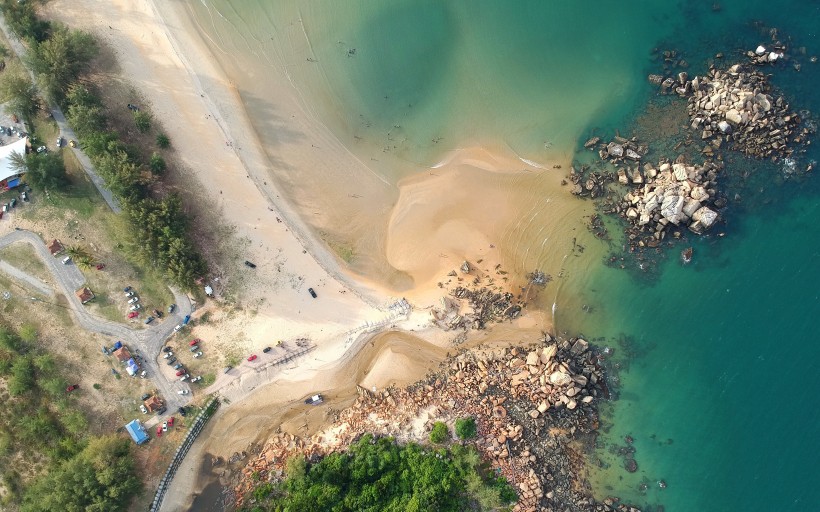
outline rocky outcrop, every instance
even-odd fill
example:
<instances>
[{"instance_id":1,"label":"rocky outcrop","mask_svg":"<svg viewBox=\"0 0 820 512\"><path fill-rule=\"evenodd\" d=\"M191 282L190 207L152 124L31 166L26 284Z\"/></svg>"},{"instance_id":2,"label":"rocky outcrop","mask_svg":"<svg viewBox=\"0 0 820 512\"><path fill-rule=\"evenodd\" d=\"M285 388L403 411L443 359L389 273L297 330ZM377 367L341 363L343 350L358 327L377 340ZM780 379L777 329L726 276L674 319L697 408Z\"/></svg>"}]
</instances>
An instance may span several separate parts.
<instances>
[{"instance_id":1,"label":"rocky outcrop","mask_svg":"<svg viewBox=\"0 0 820 512\"><path fill-rule=\"evenodd\" d=\"M795 146L805 141L811 132L811 126L801 126L801 116L791 109L787 101L772 88L768 76L757 69L745 64L735 64L724 70L712 66L706 74L689 79L686 73L681 73L674 79L670 77L660 83L660 93L675 94L687 98L691 129L700 131L701 141L716 141L715 147L724 142L730 148L756 158L787 158L793 153ZM755 64L774 62L783 54L768 51L762 46L750 53ZM650 82L656 83L655 75L650 75Z\"/></svg>"},{"instance_id":2,"label":"rocky outcrop","mask_svg":"<svg viewBox=\"0 0 820 512\"><path fill-rule=\"evenodd\" d=\"M368 392L363 389L352 406L336 413L335 421L323 431L307 439L282 432L274 435L242 471L244 478L235 491L241 502L261 477L266 480L281 480L287 459L298 453L313 459L345 448L364 433L393 437L402 442L411 441L426 443L430 428L437 420L452 425L457 418L472 416L476 421L478 435L473 443L484 459L517 490L518 500L513 509L519 512L554 510L578 512L640 512L611 498L599 503L588 494L580 448L592 446L598 422L595 404L609 396L598 354L581 338L559 339L546 335L539 343L529 347L465 353L447 361L439 372L408 388Z\"/></svg>"}]
</instances>

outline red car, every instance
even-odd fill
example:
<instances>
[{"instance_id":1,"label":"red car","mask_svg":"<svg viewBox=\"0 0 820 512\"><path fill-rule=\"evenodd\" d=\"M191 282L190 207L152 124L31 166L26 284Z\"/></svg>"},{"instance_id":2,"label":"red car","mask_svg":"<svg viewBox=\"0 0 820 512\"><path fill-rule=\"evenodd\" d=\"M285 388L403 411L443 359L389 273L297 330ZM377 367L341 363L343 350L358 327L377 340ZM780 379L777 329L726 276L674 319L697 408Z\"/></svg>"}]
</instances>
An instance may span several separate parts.
<instances>
[{"instance_id":1,"label":"red car","mask_svg":"<svg viewBox=\"0 0 820 512\"><path fill-rule=\"evenodd\" d=\"M162 425L159 425L158 424L156 434L157 432L157 437L161 437L162 435Z\"/></svg>"},{"instance_id":2,"label":"red car","mask_svg":"<svg viewBox=\"0 0 820 512\"><path fill-rule=\"evenodd\" d=\"M189 344L189 346L193 346L199 344L201 341L201 339L197 338L195 339L193 339Z\"/></svg>"},{"instance_id":3,"label":"red car","mask_svg":"<svg viewBox=\"0 0 820 512\"><path fill-rule=\"evenodd\" d=\"M181 376L185 374L185 370L183 369L181 369L176 372L176 376Z\"/></svg>"},{"instance_id":4,"label":"red car","mask_svg":"<svg viewBox=\"0 0 820 512\"><path fill-rule=\"evenodd\" d=\"M174 417L170 417L168 421L168 425L169 427L173 427L174 423Z\"/></svg>"},{"instance_id":5,"label":"red car","mask_svg":"<svg viewBox=\"0 0 820 512\"><path fill-rule=\"evenodd\" d=\"M101 264L97 264L96 267L97 270L103 270L105 268L105 264L99 263Z\"/></svg>"},{"instance_id":6,"label":"red car","mask_svg":"<svg viewBox=\"0 0 820 512\"><path fill-rule=\"evenodd\" d=\"M257 359L257 355L253 354L255 355L252 355L248 357L248 361L255 361L253 360Z\"/></svg>"},{"instance_id":7,"label":"red car","mask_svg":"<svg viewBox=\"0 0 820 512\"><path fill-rule=\"evenodd\" d=\"M134 318L140 314L136 311L131 311L133 312L128 313L127 317L130 319Z\"/></svg>"},{"instance_id":8,"label":"red car","mask_svg":"<svg viewBox=\"0 0 820 512\"><path fill-rule=\"evenodd\" d=\"M66 392L71 392L79 388L79 385L77 384L73 385L70 385L66 388Z\"/></svg>"}]
</instances>

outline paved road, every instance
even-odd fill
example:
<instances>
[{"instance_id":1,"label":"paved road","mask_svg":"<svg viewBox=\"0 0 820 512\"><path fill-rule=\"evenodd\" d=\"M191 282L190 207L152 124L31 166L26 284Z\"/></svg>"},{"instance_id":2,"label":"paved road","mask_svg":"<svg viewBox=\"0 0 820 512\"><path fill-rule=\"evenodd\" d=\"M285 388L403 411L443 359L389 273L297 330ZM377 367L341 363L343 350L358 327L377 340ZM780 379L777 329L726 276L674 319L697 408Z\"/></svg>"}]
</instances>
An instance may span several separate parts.
<instances>
[{"instance_id":1,"label":"paved road","mask_svg":"<svg viewBox=\"0 0 820 512\"><path fill-rule=\"evenodd\" d=\"M81 271L73 264L63 265L60 258L53 257L40 237L34 233L24 230L16 230L0 238L0 249L16 242L29 243L51 273L60 290L66 297L77 321L82 328L111 337L111 344L118 339L127 344L133 353L143 356L143 367L162 397L166 402L168 409L167 415L175 413L177 408L190 402L191 395L179 395L176 391L190 388L187 384L170 380L161 374L158 360L163 344L173 333L174 327L182 322L183 316L193 313L193 307L188 297L177 290L171 289L177 305L176 311L172 314L168 314L165 321L145 329L134 329L122 324L92 316L81 303L75 293L85 282L85 278ZM27 276L26 281L35 278L15 268L13 274L18 277L22 274Z\"/></svg>"},{"instance_id":2,"label":"paved road","mask_svg":"<svg viewBox=\"0 0 820 512\"><path fill-rule=\"evenodd\" d=\"M96 172L88 156L78 147L73 148L67 147L64 149L73 151L84 170L100 193L106 202L115 213L120 213L121 209L117 200L113 195L111 191L106 188L103 180ZM4 33L12 49L18 56L23 61L26 54L26 49L10 30L6 23L4 17L0 16L0 28ZM77 140L77 136L68 124L63 113L56 105L51 108L53 116L59 127L61 136L69 140ZM27 68L34 84L37 84L36 76L32 70Z\"/></svg>"}]
</instances>

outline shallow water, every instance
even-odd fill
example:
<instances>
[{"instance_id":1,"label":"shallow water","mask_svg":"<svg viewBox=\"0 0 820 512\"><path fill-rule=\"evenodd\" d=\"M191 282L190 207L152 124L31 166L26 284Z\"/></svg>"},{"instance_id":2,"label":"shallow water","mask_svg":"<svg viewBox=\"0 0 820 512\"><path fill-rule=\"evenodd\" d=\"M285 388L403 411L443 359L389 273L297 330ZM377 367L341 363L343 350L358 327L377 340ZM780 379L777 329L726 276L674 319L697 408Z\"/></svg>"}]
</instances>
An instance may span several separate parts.
<instances>
[{"instance_id":1,"label":"shallow water","mask_svg":"<svg viewBox=\"0 0 820 512\"><path fill-rule=\"evenodd\" d=\"M201 1L190 5L227 55L253 72L232 77L249 91L263 83L274 62L283 63L311 109L346 146L366 160L379 156L374 168L393 184L405 174L435 165L449 149L488 143L506 146L521 157L538 163L555 154L571 154L591 132L611 135L617 127L628 129L652 92L644 77L659 68L650 57L653 47L680 49L690 64L690 73L702 70L718 50L731 57L737 49L752 48L769 38L751 22L762 18L814 55L820 54L818 1L724 2L717 13L709 3L639 2L517 2L514 9L502 2L333 2ZM542 297L548 308L554 302L558 329L604 338L621 359L619 401L604 408L607 431L592 459L607 467L590 472L597 496L615 495L638 504L663 505L667 511L807 511L820 509L820 473L815 466L816 440L820 438L820 374L813 364L820 352L811 328L819 306L820 186L813 177L800 184L759 178L772 168L734 156L731 164L756 172L755 186L742 190L743 200L729 208L724 238L712 236L694 243L695 261L682 267L674 250L651 281L602 265L602 254L612 248L599 244L567 253L566 269L549 284ZM794 52L803 65L801 72L779 69L774 78L798 107L820 113L820 66ZM520 261L539 262L538 250L551 251L538 227L531 223L508 236L521 248ZM632 435L640 471L629 475L609 447ZM521 213L521 219L537 219L538 211ZM752 204L755 197L769 197L767 205Z\"/></svg>"}]
</instances>

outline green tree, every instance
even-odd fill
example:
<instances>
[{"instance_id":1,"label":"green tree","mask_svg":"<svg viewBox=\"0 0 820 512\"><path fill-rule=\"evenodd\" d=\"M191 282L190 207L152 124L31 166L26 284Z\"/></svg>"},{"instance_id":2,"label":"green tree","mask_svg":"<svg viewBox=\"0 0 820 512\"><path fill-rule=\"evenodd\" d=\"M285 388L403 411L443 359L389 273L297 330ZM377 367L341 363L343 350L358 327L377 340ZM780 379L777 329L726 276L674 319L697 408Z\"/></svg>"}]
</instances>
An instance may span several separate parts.
<instances>
[{"instance_id":1,"label":"green tree","mask_svg":"<svg viewBox=\"0 0 820 512\"><path fill-rule=\"evenodd\" d=\"M75 264L79 267L85 269L90 268L95 262L94 258L88 250L88 249L82 246L77 245L73 246L66 247L66 254L71 257Z\"/></svg>"},{"instance_id":2,"label":"green tree","mask_svg":"<svg viewBox=\"0 0 820 512\"><path fill-rule=\"evenodd\" d=\"M39 101L36 88L29 78L21 72L6 72L0 81L0 94L9 104L10 110L19 114L26 122L30 122L36 112L39 108Z\"/></svg>"},{"instance_id":3,"label":"green tree","mask_svg":"<svg viewBox=\"0 0 820 512\"><path fill-rule=\"evenodd\" d=\"M48 22L37 17L34 2L13 0L3 0L0 3L6 21L12 30L22 39L35 43L44 40L48 35L51 26Z\"/></svg>"},{"instance_id":4,"label":"green tree","mask_svg":"<svg viewBox=\"0 0 820 512\"><path fill-rule=\"evenodd\" d=\"M474 417L469 417L467 418L461 418L456 420L455 426L455 430L456 434L459 438L464 440L469 439L475 437L477 433L477 429Z\"/></svg>"},{"instance_id":5,"label":"green tree","mask_svg":"<svg viewBox=\"0 0 820 512\"><path fill-rule=\"evenodd\" d=\"M38 190L58 190L64 187L69 183L62 157L56 153L33 153L26 155L22 155L17 152L11 152L9 159L9 166L17 172L25 173L26 181L34 188Z\"/></svg>"},{"instance_id":6,"label":"green tree","mask_svg":"<svg viewBox=\"0 0 820 512\"><path fill-rule=\"evenodd\" d=\"M40 387L52 397L60 397L66 393L67 384L66 380L59 376L56 376L39 381Z\"/></svg>"},{"instance_id":7,"label":"green tree","mask_svg":"<svg viewBox=\"0 0 820 512\"><path fill-rule=\"evenodd\" d=\"M449 432L447 426L444 422L439 421L434 424L429 437L430 441L435 444L439 444L443 443L447 441L449 437Z\"/></svg>"},{"instance_id":8,"label":"green tree","mask_svg":"<svg viewBox=\"0 0 820 512\"><path fill-rule=\"evenodd\" d=\"M42 88L48 97L62 105L70 87L87 68L97 52L97 43L90 34L76 30L70 30L61 24L53 27L49 38L36 45L32 46L28 54L29 65L35 73Z\"/></svg>"},{"instance_id":9,"label":"green tree","mask_svg":"<svg viewBox=\"0 0 820 512\"><path fill-rule=\"evenodd\" d=\"M11 377L8 382L9 393L14 396L19 396L33 389L35 385L35 378L34 367L31 360L27 357L21 357L15 358L11 368Z\"/></svg>"},{"instance_id":10,"label":"green tree","mask_svg":"<svg viewBox=\"0 0 820 512\"><path fill-rule=\"evenodd\" d=\"M24 324L19 328L18 333L21 340L29 344L33 344L37 339L37 331L35 326L31 324Z\"/></svg>"},{"instance_id":11,"label":"green tree","mask_svg":"<svg viewBox=\"0 0 820 512\"><path fill-rule=\"evenodd\" d=\"M112 436L92 440L79 454L61 463L26 489L23 499L22 512L48 512L56 510L97 512L126 510L131 499L140 488L128 440Z\"/></svg>"},{"instance_id":12,"label":"green tree","mask_svg":"<svg viewBox=\"0 0 820 512\"><path fill-rule=\"evenodd\" d=\"M150 130L151 124L151 115L147 112L140 110L138 110L133 112L134 121L136 126L140 133L146 133Z\"/></svg>"}]
</instances>

